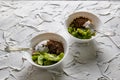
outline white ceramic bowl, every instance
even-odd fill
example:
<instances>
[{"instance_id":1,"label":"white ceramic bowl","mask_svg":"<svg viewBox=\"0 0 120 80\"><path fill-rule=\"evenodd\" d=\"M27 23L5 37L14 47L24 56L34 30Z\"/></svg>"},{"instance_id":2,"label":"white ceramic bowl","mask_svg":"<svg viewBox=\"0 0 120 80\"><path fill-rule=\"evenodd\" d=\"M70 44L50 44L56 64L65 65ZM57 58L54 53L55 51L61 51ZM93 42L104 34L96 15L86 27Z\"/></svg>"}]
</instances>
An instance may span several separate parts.
<instances>
[{"instance_id":1,"label":"white ceramic bowl","mask_svg":"<svg viewBox=\"0 0 120 80\"><path fill-rule=\"evenodd\" d=\"M54 64L46 66L42 66L37 64L33 62L32 57L32 52L28 52L31 53L26 55L27 56L27 60L33 65L41 68L48 69L52 69L58 66L60 67L62 64L61 65L62 62L66 57L68 53L68 45L67 40L60 35L59 34L51 33L42 33L44 34L40 34L36 36L31 40L31 45L30 43L31 48L35 48L33 47L35 46L39 43L45 40L53 40L58 41L62 43L64 48L64 57L58 62Z\"/></svg>"},{"instance_id":2,"label":"white ceramic bowl","mask_svg":"<svg viewBox=\"0 0 120 80\"><path fill-rule=\"evenodd\" d=\"M65 22L66 26L65 27L67 32L73 40L74 40L81 43L86 42L88 42L92 40L98 36L97 32L95 36L91 36L93 37L89 39L80 39L73 36L68 32L68 28L71 23L74 19L79 17L82 16L87 18L91 20L93 25L96 26L94 28L95 30L99 30L99 28L101 25L102 24L100 19L94 14L90 12L84 11L79 11L81 12L76 12L69 15Z\"/></svg>"}]
</instances>

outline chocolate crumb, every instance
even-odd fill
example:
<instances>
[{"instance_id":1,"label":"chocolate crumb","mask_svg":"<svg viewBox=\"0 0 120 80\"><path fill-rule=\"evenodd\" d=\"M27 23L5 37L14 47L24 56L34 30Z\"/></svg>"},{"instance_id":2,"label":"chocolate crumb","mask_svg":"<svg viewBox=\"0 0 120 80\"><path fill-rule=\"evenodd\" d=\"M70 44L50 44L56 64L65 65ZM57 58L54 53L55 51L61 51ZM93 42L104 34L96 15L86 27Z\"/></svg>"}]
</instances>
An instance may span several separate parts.
<instances>
[{"instance_id":1,"label":"chocolate crumb","mask_svg":"<svg viewBox=\"0 0 120 80\"><path fill-rule=\"evenodd\" d=\"M73 22L69 25L72 25L73 24L75 28L77 28L84 27L84 25L83 27L84 23L88 21L90 19L83 17L81 17L81 16L73 20Z\"/></svg>"},{"instance_id":2,"label":"chocolate crumb","mask_svg":"<svg viewBox=\"0 0 120 80\"><path fill-rule=\"evenodd\" d=\"M59 54L58 55L62 52L64 52L64 49L62 43L57 41L52 40L48 40L50 41L47 41L47 45L46 46L48 47L49 51L49 53L55 54Z\"/></svg>"}]
</instances>

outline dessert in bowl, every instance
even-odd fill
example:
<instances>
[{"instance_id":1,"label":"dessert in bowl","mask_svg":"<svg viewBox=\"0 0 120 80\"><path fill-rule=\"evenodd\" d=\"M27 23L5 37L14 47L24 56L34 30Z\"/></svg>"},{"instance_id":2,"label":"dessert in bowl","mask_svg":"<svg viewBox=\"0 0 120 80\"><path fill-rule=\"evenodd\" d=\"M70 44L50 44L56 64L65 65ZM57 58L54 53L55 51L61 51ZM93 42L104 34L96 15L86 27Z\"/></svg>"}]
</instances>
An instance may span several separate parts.
<instances>
[{"instance_id":1,"label":"dessert in bowl","mask_svg":"<svg viewBox=\"0 0 120 80\"><path fill-rule=\"evenodd\" d=\"M67 20L66 21L66 30L71 37L73 39L77 41L82 43L83 42L88 42L92 40L97 37L97 31L98 31L101 24L101 20L94 14L90 12L82 11L80 12L76 12L68 16Z\"/></svg>"},{"instance_id":2,"label":"dessert in bowl","mask_svg":"<svg viewBox=\"0 0 120 80\"><path fill-rule=\"evenodd\" d=\"M42 68L47 68L45 69L53 68L57 66L61 67L59 66L63 65L61 64L63 60L64 60L68 53L68 47L67 40L65 38L58 34L52 33L42 33L44 34L40 34L36 36L31 40L31 44L30 45L32 49L31 53L30 51L29 54L25 55L27 56L27 60L32 64L35 66Z\"/></svg>"}]
</instances>

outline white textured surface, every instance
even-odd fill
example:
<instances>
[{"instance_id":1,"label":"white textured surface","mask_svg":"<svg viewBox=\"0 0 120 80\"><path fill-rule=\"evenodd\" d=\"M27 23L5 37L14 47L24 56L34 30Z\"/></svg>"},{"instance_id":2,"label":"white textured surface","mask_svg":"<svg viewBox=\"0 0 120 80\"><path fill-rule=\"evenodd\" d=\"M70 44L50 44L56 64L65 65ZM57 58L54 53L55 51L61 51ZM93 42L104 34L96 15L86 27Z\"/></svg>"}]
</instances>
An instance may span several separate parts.
<instances>
[{"instance_id":1,"label":"white textured surface","mask_svg":"<svg viewBox=\"0 0 120 80\"><path fill-rule=\"evenodd\" d=\"M117 2L103 1L97 2L99 1L44 1L20 1L13 2L9 1L3 2L5 1L1 1L0 4L0 80L120 80L120 49L115 46L115 45L108 37L102 36L96 39L88 44L83 44L77 43L71 40L66 33L64 27L64 20L67 16L68 14L76 11L85 10L91 11L98 15L104 24L101 27L101 29L105 29L106 31L110 30L110 29L116 33L117 34L113 37L117 36L120 37L120 3L118 0ZM54 70L57 71L53 73L46 71L48 70L39 69L31 65L24 57L25 52L16 52L8 53L3 50L7 46L24 47L28 47L29 42L31 38L38 34L42 33L45 32L53 32L58 33L70 40L69 41L69 55L65 61L64 62L64 66L63 71Z\"/></svg>"}]
</instances>

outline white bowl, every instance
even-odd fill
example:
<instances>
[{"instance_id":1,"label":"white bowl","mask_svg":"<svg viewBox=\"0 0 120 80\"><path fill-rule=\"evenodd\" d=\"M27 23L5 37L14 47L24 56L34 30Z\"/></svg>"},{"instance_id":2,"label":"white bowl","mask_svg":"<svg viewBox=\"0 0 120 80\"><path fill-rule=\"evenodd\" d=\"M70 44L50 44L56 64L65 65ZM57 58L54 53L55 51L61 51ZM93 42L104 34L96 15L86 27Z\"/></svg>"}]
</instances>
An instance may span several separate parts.
<instances>
[{"instance_id":1,"label":"white bowl","mask_svg":"<svg viewBox=\"0 0 120 80\"><path fill-rule=\"evenodd\" d=\"M30 53L25 56L27 56L27 60L33 65L41 68L48 69L52 69L59 66L59 67L63 65L61 64L62 62L66 57L68 53L68 44L66 39L65 41L65 37L64 39L61 35L53 33L42 33L44 34L40 34L34 37L31 41L30 47L33 48L39 43L45 40L53 40L58 41L62 43L64 48L64 57L58 62L54 64L46 66L42 66L37 64L33 62L32 57L32 52L28 52Z\"/></svg>"},{"instance_id":2,"label":"white bowl","mask_svg":"<svg viewBox=\"0 0 120 80\"><path fill-rule=\"evenodd\" d=\"M86 42L88 42L92 40L98 36L97 32L95 36L91 36L93 37L89 39L80 39L73 36L68 32L68 28L72 21L76 18L81 17L79 16L85 17L91 20L93 25L96 26L94 28L95 30L99 30L99 28L101 25L102 24L100 19L94 14L90 12L84 11L79 11L81 12L76 12L69 15L65 22L66 26L65 27L67 32L73 40L74 40L81 43Z\"/></svg>"}]
</instances>

